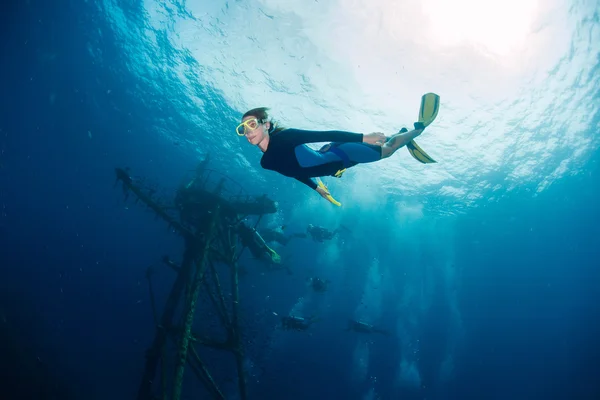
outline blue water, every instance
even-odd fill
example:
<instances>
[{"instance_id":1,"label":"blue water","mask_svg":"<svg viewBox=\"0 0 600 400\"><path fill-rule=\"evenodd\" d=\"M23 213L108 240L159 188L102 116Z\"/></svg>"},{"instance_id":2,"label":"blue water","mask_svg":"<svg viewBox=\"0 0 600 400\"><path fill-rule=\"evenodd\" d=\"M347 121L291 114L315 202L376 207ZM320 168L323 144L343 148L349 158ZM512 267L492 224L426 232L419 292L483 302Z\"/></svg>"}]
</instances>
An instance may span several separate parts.
<instances>
[{"instance_id":1,"label":"blue water","mask_svg":"<svg viewBox=\"0 0 600 400\"><path fill-rule=\"evenodd\" d=\"M339 53L328 58L329 45L362 20L348 2L280 5L276 2L199 2L29 1L4 7L1 16L2 45L0 123L0 387L3 399L130 399L136 396L144 364L144 353L155 335L145 270L154 265L157 303L161 309L174 276L159 260L166 254L179 261L184 246L180 238L114 185L114 167L130 167L135 179L144 179L168 199L206 154L211 153L213 168L220 168L252 194L267 194L279 203L279 211L260 226L286 225L289 232L302 231L309 222L333 229L343 225L353 231L323 244L302 239L277 249L295 273L265 273L247 256L240 261L249 271L241 282L250 399L595 399L600 397L599 299L600 215L597 206L600 193L599 24L597 1L554 2L547 21L537 21L534 32L569 32L551 46L557 52L546 60L540 51L527 67L545 59L533 73L514 78L525 66L488 53L490 63L450 64L457 49L448 47L432 69L414 67L431 53L403 43L409 74L393 84L386 65L397 64L393 55L368 56L398 32L365 28L365 42L353 37L354 51L340 42ZM257 167L260 153L233 133L243 111L270 101L284 123L310 129L314 125L358 131L385 130L398 118L410 124L421 92L436 91L443 97L439 120L419 143L440 162L432 167L418 164L406 154L347 173L341 181L327 181L344 206L337 209L306 188ZM228 399L237 399L230 356L210 353L208 358L221 380ZM279 329L279 315L319 316L309 332L289 332ZM362 71L345 69L337 57L360 57L362 70L381 62L382 83L366 82ZM392 333L388 337L344 332L349 318L364 320ZM315 274L332 281L328 293L312 293L305 280ZM183 398L203 398L204 393L191 375L186 377ZM318 41L324 11L331 19L326 28L340 27L331 37ZM387 27L382 2L375 2L367 15ZM398 92L385 92L386 85L405 85L398 104L389 103ZM242 35L240 29L260 18L263 27ZM507 73L494 69L504 61Z\"/></svg>"}]
</instances>

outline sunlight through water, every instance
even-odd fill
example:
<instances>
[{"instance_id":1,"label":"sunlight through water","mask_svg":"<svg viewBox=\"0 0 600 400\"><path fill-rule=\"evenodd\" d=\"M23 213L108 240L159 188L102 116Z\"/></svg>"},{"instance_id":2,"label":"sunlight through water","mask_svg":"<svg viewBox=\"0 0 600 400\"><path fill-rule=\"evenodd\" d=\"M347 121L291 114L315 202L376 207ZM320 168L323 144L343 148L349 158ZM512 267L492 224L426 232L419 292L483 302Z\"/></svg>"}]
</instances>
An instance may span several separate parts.
<instances>
[{"instance_id":1,"label":"sunlight through water","mask_svg":"<svg viewBox=\"0 0 600 400\"><path fill-rule=\"evenodd\" d=\"M562 177L576 172L600 143L593 131L598 126L597 105L593 99L599 88L598 55L600 44L597 2L588 0L505 0L421 0L340 0L334 1L264 0L237 2L191 0L184 3L145 0L143 16L132 22L116 0L104 0L103 9L121 38L132 69L149 82L163 80L155 89L199 130L157 129L157 133L172 135L203 153L211 151L233 171L251 173L257 187L272 188L308 197L312 194L299 187L291 188L287 180L259 169L260 152L232 132L243 111L258 106L271 106L272 116L285 125L305 129L337 129L362 132L379 131L392 134L416 120L421 94L431 91L441 95L441 108L437 119L418 140L419 145L439 163L426 165L418 163L403 149L385 161L354 168L330 186L340 199L353 198L358 187L365 192L381 187L393 203L411 198L417 206L426 199L429 208L439 205L454 212L488 201L496 201L514 190L528 190L533 196Z\"/></svg>"},{"instance_id":2,"label":"sunlight through water","mask_svg":"<svg viewBox=\"0 0 600 400\"><path fill-rule=\"evenodd\" d=\"M475 0L423 0L423 11L426 18L430 19L432 29L430 33L432 40L446 46L455 46L463 43L472 44L490 52L502 56L508 56L513 49L523 47L531 30L537 11L537 0L499 0L495 1Z\"/></svg>"}]
</instances>

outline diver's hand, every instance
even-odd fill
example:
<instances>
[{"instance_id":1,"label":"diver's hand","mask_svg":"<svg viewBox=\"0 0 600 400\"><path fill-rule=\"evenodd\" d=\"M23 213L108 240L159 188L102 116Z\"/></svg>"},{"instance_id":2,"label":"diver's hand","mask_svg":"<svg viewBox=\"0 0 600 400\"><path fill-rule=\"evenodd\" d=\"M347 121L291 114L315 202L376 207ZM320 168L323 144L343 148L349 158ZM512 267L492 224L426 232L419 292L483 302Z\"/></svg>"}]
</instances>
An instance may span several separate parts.
<instances>
[{"instance_id":1,"label":"diver's hand","mask_svg":"<svg viewBox=\"0 0 600 400\"><path fill-rule=\"evenodd\" d=\"M380 132L372 132L374 133L364 134L363 137L363 143L365 143L373 145L383 146L384 145L386 141L386 135Z\"/></svg>"},{"instance_id":2,"label":"diver's hand","mask_svg":"<svg viewBox=\"0 0 600 400\"><path fill-rule=\"evenodd\" d=\"M320 186L318 186L315 190L324 198L329 201L328 196L330 196L330 194L327 189L325 189Z\"/></svg>"}]
</instances>

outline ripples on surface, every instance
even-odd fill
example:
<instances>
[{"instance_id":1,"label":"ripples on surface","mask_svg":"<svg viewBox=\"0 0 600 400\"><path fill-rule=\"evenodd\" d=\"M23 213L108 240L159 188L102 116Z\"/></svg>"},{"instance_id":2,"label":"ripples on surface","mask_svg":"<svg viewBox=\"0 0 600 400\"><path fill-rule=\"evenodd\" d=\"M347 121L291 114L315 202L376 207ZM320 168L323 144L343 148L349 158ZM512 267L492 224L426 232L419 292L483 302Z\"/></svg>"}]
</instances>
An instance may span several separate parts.
<instances>
[{"instance_id":1,"label":"ripples on surface","mask_svg":"<svg viewBox=\"0 0 600 400\"><path fill-rule=\"evenodd\" d=\"M373 183L372 174L389 194L431 199L429 204L468 206L483 198L495 200L519 186L536 193L566 174L575 173L599 143L591 128L597 126L598 57L600 34L597 5L594 1L487 1L484 6L471 0L448 2L437 0L391 3L383 0L341 0L336 3L265 0L254 2L187 1L185 7L171 2L145 1L142 15L121 10L115 1L104 0L104 10L120 36L132 70L155 88L160 97L153 100L170 104L190 125L185 130L163 122L156 131L176 136L203 153L211 151L230 165L230 170L253 171L259 185L278 184L282 181L257 169L260 154L232 132L242 112L250 108L264 105L272 107L272 115L286 125L308 129L340 129L363 132L380 131L390 133L415 121L421 94L432 90L442 96L442 107L437 121L417 141L439 164L420 165L403 150L389 160L355 169L345 176L346 183L335 187L340 196Z\"/></svg>"}]
</instances>

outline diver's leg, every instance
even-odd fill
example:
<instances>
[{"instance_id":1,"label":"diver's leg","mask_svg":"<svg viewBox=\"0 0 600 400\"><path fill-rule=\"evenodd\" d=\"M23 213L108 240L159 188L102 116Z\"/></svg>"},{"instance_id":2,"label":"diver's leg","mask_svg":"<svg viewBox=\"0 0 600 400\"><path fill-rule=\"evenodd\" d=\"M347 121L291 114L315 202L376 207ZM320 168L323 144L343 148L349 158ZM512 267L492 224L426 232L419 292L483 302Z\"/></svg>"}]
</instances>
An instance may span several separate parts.
<instances>
[{"instance_id":1,"label":"diver's leg","mask_svg":"<svg viewBox=\"0 0 600 400\"><path fill-rule=\"evenodd\" d=\"M396 134L389 138L386 142L382 147L382 159L390 156L400 148L404 146L420 135L423 131L423 129L416 129L408 132L404 132Z\"/></svg>"},{"instance_id":2,"label":"diver's leg","mask_svg":"<svg viewBox=\"0 0 600 400\"><path fill-rule=\"evenodd\" d=\"M329 151L337 155L344 163L346 168L352 167L358 164L375 162L382 159L382 146L365 143L360 143L351 142L347 143L341 143L331 147Z\"/></svg>"}]
</instances>

